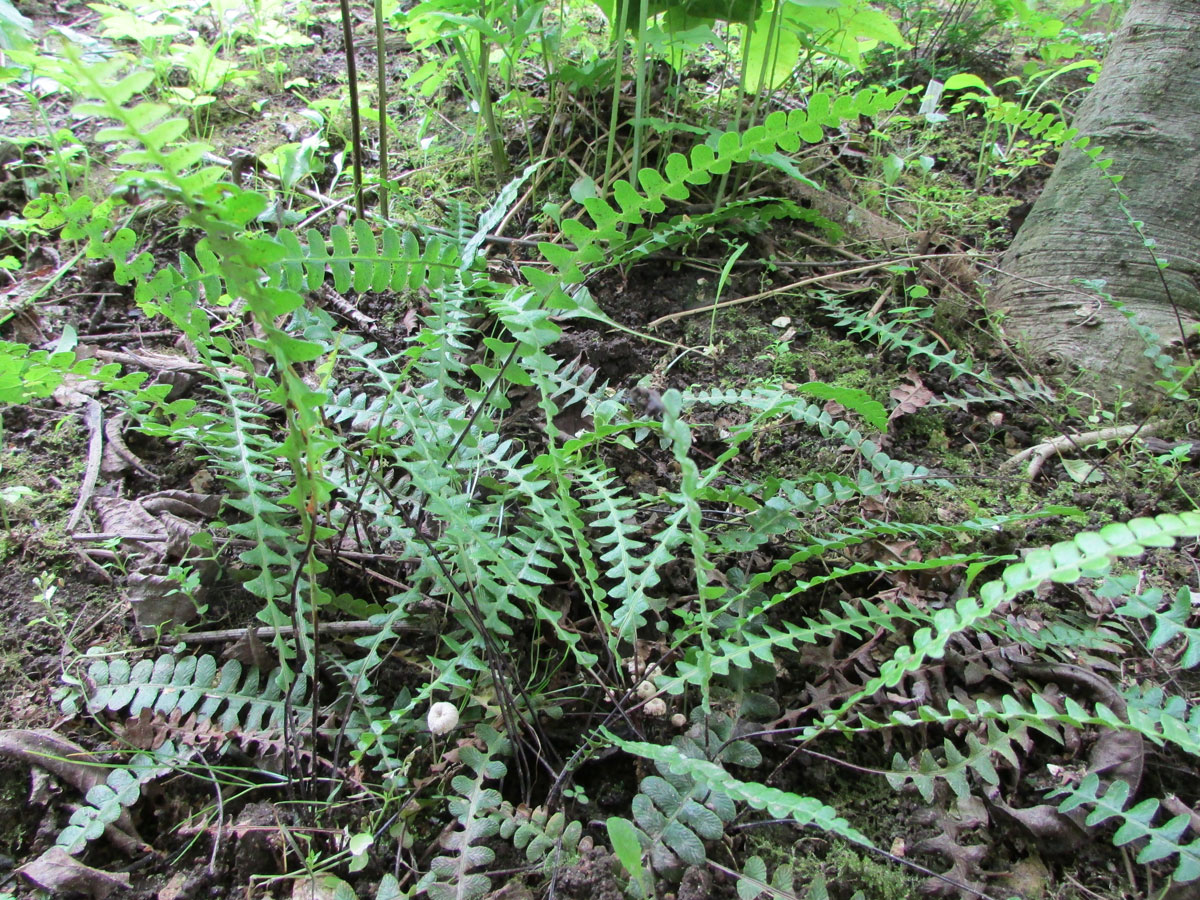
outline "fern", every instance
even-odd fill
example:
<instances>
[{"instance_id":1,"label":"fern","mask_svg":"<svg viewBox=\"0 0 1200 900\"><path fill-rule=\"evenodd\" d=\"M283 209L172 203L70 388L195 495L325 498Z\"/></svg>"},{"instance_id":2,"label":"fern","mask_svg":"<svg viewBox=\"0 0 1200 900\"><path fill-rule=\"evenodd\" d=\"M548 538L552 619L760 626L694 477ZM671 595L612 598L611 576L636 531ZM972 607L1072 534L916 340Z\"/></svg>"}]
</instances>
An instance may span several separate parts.
<instances>
[{"instance_id":1,"label":"fern","mask_svg":"<svg viewBox=\"0 0 1200 900\"><path fill-rule=\"evenodd\" d=\"M674 746L659 745L622 739L605 730L603 735L614 745L628 753L660 763L673 775L687 777L698 786L711 791L716 795L744 803L753 808L766 811L775 818L791 819L802 825L812 825L862 846L874 847L869 839L837 814L836 810L817 800L759 784L743 782L732 776L719 765L704 759L690 758Z\"/></svg>"},{"instance_id":2,"label":"fern","mask_svg":"<svg viewBox=\"0 0 1200 900\"><path fill-rule=\"evenodd\" d=\"M1181 698L1144 697L1141 703L1129 703L1126 720L1099 703L1090 711L1071 698L1064 699L1062 711L1039 694L1033 694L1027 705L1011 695L1005 695L995 705L983 699L975 700L971 708L955 700L949 701L944 712L928 706L919 707L915 715L900 711L889 712L885 722L874 721L860 714L858 725L845 724L836 729L843 732L872 731L889 725L901 727L932 724L953 725L973 721L985 720L1024 725L1058 740L1060 736L1053 726L1057 723L1080 729L1090 726L1135 732L1159 746L1173 745L1193 755L1200 755L1200 705L1189 709Z\"/></svg>"},{"instance_id":3,"label":"fern","mask_svg":"<svg viewBox=\"0 0 1200 900\"><path fill-rule=\"evenodd\" d=\"M822 408L791 396L778 388L765 385L757 388L737 391L710 390L689 392L683 396L686 404L741 405L759 411L760 421L784 415L817 429L826 437L835 437L861 454L870 467L894 486L905 481L927 478L937 485L946 486L947 482L933 478L928 469L891 458L880 447L846 422L836 418ZM871 420L886 422L886 415L875 401L868 402L879 407L877 416L875 409L844 391L839 394L839 400L849 401L850 409L858 408ZM750 437L757 422L739 430L743 440Z\"/></svg>"},{"instance_id":4,"label":"fern","mask_svg":"<svg viewBox=\"0 0 1200 900\"><path fill-rule=\"evenodd\" d=\"M835 327L846 328L851 335L863 335L884 349L906 350L908 360L917 357L925 358L931 370L940 366L948 369L951 379L966 377L977 379L992 387L998 394L1004 389L994 382L986 368L977 370L972 361L962 362L957 360L955 351L941 352L938 343L932 339L922 345L908 325L869 318L859 312L846 307L842 298L828 293L821 303L822 308L835 318Z\"/></svg>"},{"instance_id":5,"label":"fern","mask_svg":"<svg viewBox=\"0 0 1200 900\"><path fill-rule=\"evenodd\" d=\"M102 711L137 718L145 711L176 722L191 715L198 724L210 723L224 733L236 732L248 740L268 735L277 740L282 735L285 719L290 713L297 728L306 726L309 713L305 705L308 695L306 680L301 675L293 682L286 697L279 672L265 674L231 659L220 668L212 655L177 657L166 653L156 659L144 659L131 666L124 658L94 661L88 669L87 709L94 713Z\"/></svg>"},{"instance_id":6,"label":"fern","mask_svg":"<svg viewBox=\"0 0 1200 900\"><path fill-rule=\"evenodd\" d=\"M852 95L832 96L823 90L809 97L806 109L772 112L759 124L742 132L728 131L707 142L694 145L688 154L670 153L661 172L645 167L636 174L641 193L627 180L617 180L610 188L616 207L598 195L593 186L576 191L574 199L581 203L594 224L590 227L579 220L569 219L561 223L563 236L575 246L574 250L547 242L538 245L544 257L555 266L562 283L571 284L583 281L582 267L624 262L632 249L642 246L652 233L649 228L640 228L648 215L658 215L666 210L666 201L687 201L694 187L704 186L737 165L780 151L795 152L803 142L816 143L822 139L825 127L838 128L842 122L864 116L872 117L899 104L906 92L865 88ZM624 233L629 225L635 227L631 234Z\"/></svg>"},{"instance_id":7,"label":"fern","mask_svg":"<svg viewBox=\"0 0 1200 900\"><path fill-rule=\"evenodd\" d=\"M1179 856L1172 877L1174 881L1185 883L1200 879L1200 836L1187 843L1182 843L1180 839L1189 826L1190 818L1187 814L1180 814L1157 826L1152 825L1161 805L1157 799L1149 798L1128 809L1130 788L1127 782L1115 780L1101 793L1101 782L1097 774L1088 774L1077 788L1061 788L1050 796L1068 795L1060 802L1058 810L1065 813L1088 804L1092 808L1086 819L1086 825L1095 826L1117 817L1122 823L1112 838L1113 845L1120 846L1136 841L1145 841L1136 858L1138 863L1147 864Z\"/></svg>"},{"instance_id":8,"label":"fern","mask_svg":"<svg viewBox=\"0 0 1200 900\"><path fill-rule=\"evenodd\" d=\"M1137 582L1137 576L1109 576L1096 592L1098 597L1113 600L1128 596L1128 601L1114 610L1114 614L1132 619L1149 619L1154 627L1146 643L1146 649L1153 652L1160 649L1177 638L1181 639L1182 651L1178 663L1186 670L1200 665L1200 629L1187 625L1194 611L1193 593L1186 585L1179 587L1174 599L1164 607L1164 596L1162 590L1153 588L1139 594L1131 594Z\"/></svg>"},{"instance_id":9,"label":"fern","mask_svg":"<svg viewBox=\"0 0 1200 900\"><path fill-rule=\"evenodd\" d=\"M829 728L844 728L848 711L861 700L881 689L896 686L907 673L918 670L926 659L941 657L951 636L982 623L1002 604L1046 581L1072 583L1087 575L1093 577L1104 574L1115 557L1138 556L1148 548L1169 546L1179 537L1200 535L1200 513L1185 512L1178 515L1165 515L1109 525L1097 532L1085 532L1070 540L1030 552L1024 561L1008 566L999 578L982 586L978 598L964 597L951 609L943 609L932 615L932 628L920 628L913 636L912 645L900 648L893 657L881 666L880 673L845 701L841 707L830 712L822 723L811 727L808 732L815 734ZM1120 728L1123 724L1111 711L1104 710L1107 720ZM1185 735L1187 749L1196 744L1200 735ZM1075 703L1075 708L1087 718L1087 713Z\"/></svg>"},{"instance_id":10,"label":"fern","mask_svg":"<svg viewBox=\"0 0 1200 900\"><path fill-rule=\"evenodd\" d=\"M571 865L579 857L578 848L583 828L582 823L576 820L568 820L562 810L549 814L543 806L532 810L514 808L507 800L503 802L499 811L501 822L499 833L502 838L511 841L530 863L542 863L548 868Z\"/></svg>"},{"instance_id":11,"label":"fern","mask_svg":"<svg viewBox=\"0 0 1200 900\"><path fill-rule=\"evenodd\" d=\"M107 825L116 821L139 801L143 785L170 772L190 757L190 750L179 748L171 741L166 741L152 751L138 752L130 759L113 766L104 783L93 786L85 796L86 803L73 811L67 825L59 834L55 844L73 856L83 851L89 842L103 835Z\"/></svg>"},{"instance_id":12,"label":"fern","mask_svg":"<svg viewBox=\"0 0 1200 900\"><path fill-rule=\"evenodd\" d=\"M783 900L795 897L794 872L791 864L784 864L777 867L769 879L767 865L761 856L753 855L745 860L736 887L739 900L755 900L765 895Z\"/></svg>"},{"instance_id":13,"label":"fern","mask_svg":"<svg viewBox=\"0 0 1200 900\"><path fill-rule=\"evenodd\" d=\"M724 832L724 823L718 814L693 797L696 786L690 778L674 778L675 783L659 776L648 776L642 780L639 793L632 800L632 812L642 840L647 845L652 867L661 872L677 871L680 864L703 866L707 858L703 841L720 839Z\"/></svg>"},{"instance_id":14,"label":"fern","mask_svg":"<svg viewBox=\"0 0 1200 900\"><path fill-rule=\"evenodd\" d=\"M484 750L469 745L459 748L459 759L473 774L458 774L450 783L457 794L448 802L448 809L461 827L443 836L440 843L449 855L435 857L431 864L431 870L417 885L418 893L425 892L433 900L477 900L491 889L490 877L474 870L492 863L495 858L494 851L478 842L499 833L501 827L496 814L501 804L501 795L496 789L483 786L488 782L502 778L507 772L506 766L494 757L508 752L508 742L489 726L479 725L478 734L484 745Z\"/></svg>"},{"instance_id":15,"label":"fern","mask_svg":"<svg viewBox=\"0 0 1200 900\"><path fill-rule=\"evenodd\" d=\"M947 737L943 744L944 761L939 762L929 749L922 750L915 764L909 763L898 753L894 756L892 771L886 775L888 783L896 790L911 781L928 804L934 801L935 783L939 778L946 782L959 800L965 800L971 793L968 777L972 771L988 786L997 786L1000 780L992 761L993 755L1003 756L1013 767L1018 767L1019 763L1013 744L1022 740L1026 728L1018 723L1010 732L1003 731L993 719L986 723L986 739L982 739L972 732L966 734L966 753Z\"/></svg>"}]
</instances>

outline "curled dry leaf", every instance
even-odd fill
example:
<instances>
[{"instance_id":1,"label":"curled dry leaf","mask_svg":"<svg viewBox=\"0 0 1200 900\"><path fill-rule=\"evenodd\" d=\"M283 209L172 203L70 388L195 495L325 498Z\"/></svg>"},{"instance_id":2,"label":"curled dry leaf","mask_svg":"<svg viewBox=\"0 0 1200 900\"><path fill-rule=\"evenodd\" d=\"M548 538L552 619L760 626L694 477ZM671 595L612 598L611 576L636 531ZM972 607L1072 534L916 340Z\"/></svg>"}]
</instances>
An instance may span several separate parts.
<instances>
[{"instance_id":1,"label":"curled dry leaf","mask_svg":"<svg viewBox=\"0 0 1200 900\"><path fill-rule=\"evenodd\" d=\"M136 501L125 498L97 497L94 502L103 531L123 536L123 546L137 555L130 561L131 572L124 580L126 595L132 607L136 625L142 637L150 638L163 629L185 624L196 617L196 604L203 602L205 587L217 573L211 560L196 560L194 564L199 572L201 584L194 597L179 591L179 581L168 576L170 565L194 558L197 552L190 540L200 529L199 521L215 515L220 503L220 497L177 490L168 490L149 495Z\"/></svg>"},{"instance_id":2,"label":"curled dry leaf","mask_svg":"<svg viewBox=\"0 0 1200 900\"><path fill-rule=\"evenodd\" d=\"M81 893L97 900L102 900L121 888L130 888L130 877L128 873L111 874L82 864L59 847L53 847L31 862L17 870L35 886L54 895Z\"/></svg>"}]
</instances>

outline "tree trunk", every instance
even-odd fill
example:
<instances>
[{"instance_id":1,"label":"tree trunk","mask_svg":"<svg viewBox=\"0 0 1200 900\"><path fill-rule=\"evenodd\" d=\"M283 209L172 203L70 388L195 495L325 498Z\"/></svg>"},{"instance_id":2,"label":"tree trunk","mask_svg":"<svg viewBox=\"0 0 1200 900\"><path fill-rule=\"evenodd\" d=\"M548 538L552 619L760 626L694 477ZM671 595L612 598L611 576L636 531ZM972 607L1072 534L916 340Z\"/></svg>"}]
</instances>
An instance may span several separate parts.
<instances>
[{"instance_id":1,"label":"tree trunk","mask_svg":"<svg viewBox=\"0 0 1200 900\"><path fill-rule=\"evenodd\" d=\"M1099 294L1109 293L1177 351L1190 324L1200 319L1200 3L1195 0L1133 0L1094 88L1079 108L1073 125L1114 161L1106 174L1118 174L1128 216L1114 187L1086 154L1072 147L1065 150L1044 190L1001 262L1002 270L989 294L989 309L1002 315L1001 326L1031 354L1036 365L1066 374L1076 366L1092 388L1111 398L1119 384L1134 389L1149 382L1145 343L1118 310ZM1155 243L1152 250L1145 246L1130 218L1144 222L1144 235ZM1102 290L1078 282L1105 280ZM1160 274L1154 256L1170 261Z\"/></svg>"}]
</instances>

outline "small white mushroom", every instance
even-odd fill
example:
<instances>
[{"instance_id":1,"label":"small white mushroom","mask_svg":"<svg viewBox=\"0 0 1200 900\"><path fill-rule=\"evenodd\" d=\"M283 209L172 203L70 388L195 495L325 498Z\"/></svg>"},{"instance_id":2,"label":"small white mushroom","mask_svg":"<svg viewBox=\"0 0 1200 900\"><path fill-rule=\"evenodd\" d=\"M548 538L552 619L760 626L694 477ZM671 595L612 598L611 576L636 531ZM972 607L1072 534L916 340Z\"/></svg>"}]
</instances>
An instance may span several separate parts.
<instances>
[{"instance_id":1,"label":"small white mushroom","mask_svg":"<svg viewBox=\"0 0 1200 900\"><path fill-rule=\"evenodd\" d=\"M427 717L427 723L430 731L435 735L443 735L453 730L459 722L459 714L457 708L451 703L442 701L435 703L430 707Z\"/></svg>"},{"instance_id":2,"label":"small white mushroom","mask_svg":"<svg viewBox=\"0 0 1200 900\"><path fill-rule=\"evenodd\" d=\"M644 700L648 700L656 694L656 689L653 683L647 679L637 684L635 691L639 699Z\"/></svg>"},{"instance_id":3,"label":"small white mushroom","mask_svg":"<svg viewBox=\"0 0 1200 900\"><path fill-rule=\"evenodd\" d=\"M667 712L667 705L665 700L660 697L656 697L644 703L643 710L647 716L658 717L665 716Z\"/></svg>"}]
</instances>

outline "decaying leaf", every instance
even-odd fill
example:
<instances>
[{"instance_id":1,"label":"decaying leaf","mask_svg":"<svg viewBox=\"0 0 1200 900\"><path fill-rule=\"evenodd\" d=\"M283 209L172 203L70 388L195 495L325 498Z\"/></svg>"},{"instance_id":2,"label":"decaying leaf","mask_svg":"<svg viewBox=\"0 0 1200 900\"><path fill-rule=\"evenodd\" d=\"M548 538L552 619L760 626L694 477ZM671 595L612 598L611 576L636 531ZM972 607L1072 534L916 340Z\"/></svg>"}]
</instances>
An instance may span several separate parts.
<instances>
[{"instance_id":1,"label":"decaying leaf","mask_svg":"<svg viewBox=\"0 0 1200 900\"><path fill-rule=\"evenodd\" d=\"M127 888L131 885L129 873L112 874L84 865L56 846L51 848L36 859L17 870L36 887L57 895L75 892L82 893L98 900L102 900L120 888Z\"/></svg>"},{"instance_id":2,"label":"decaying leaf","mask_svg":"<svg viewBox=\"0 0 1200 900\"><path fill-rule=\"evenodd\" d=\"M165 574L165 566L151 566L127 575L125 593L134 615L135 625L142 636L148 638L160 632L168 632L177 627L186 625L198 617L196 602L189 595L181 591L179 580Z\"/></svg>"},{"instance_id":3,"label":"decaying leaf","mask_svg":"<svg viewBox=\"0 0 1200 900\"><path fill-rule=\"evenodd\" d=\"M245 665L253 667L265 672L271 670L275 664L275 657L258 636L255 628L248 628L239 639L222 654L222 659L236 659Z\"/></svg>"},{"instance_id":4,"label":"decaying leaf","mask_svg":"<svg viewBox=\"0 0 1200 900\"><path fill-rule=\"evenodd\" d=\"M1070 817L1058 811L1055 805L1041 804L1025 808L1013 808L1002 802L995 802L992 808L998 819L1009 821L1017 825L1039 846L1056 855L1072 855L1090 841L1087 832Z\"/></svg>"},{"instance_id":5,"label":"decaying leaf","mask_svg":"<svg viewBox=\"0 0 1200 900\"><path fill-rule=\"evenodd\" d=\"M101 526L106 532L122 536L122 546L134 554L124 584L139 633L144 638L150 638L164 630L188 623L196 617L198 604L203 603L205 587L216 574L215 563L206 559L196 559L192 564L199 572L201 585L190 596L180 590L179 581L169 575L171 565L197 557L198 551L190 540L201 529L198 521L212 517L219 510L220 498L214 495L169 490L148 495L136 501L117 497L95 497L94 503Z\"/></svg>"},{"instance_id":6,"label":"decaying leaf","mask_svg":"<svg viewBox=\"0 0 1200 900\"><path fill-rule=\"evenodd\" d=\"M348 883L333 875L303 876L293 882L291 900L356 900L357 896Z\"/></svg>"},{"instance_id":7,"label":"decaying leaf","mask_svg":"<svg viewBox=\"0 0 1200 900\"><path fill-rule=\"evenodd\" d=\"M935 395L923 383L915 371L911 370L906 374L912 383L900 386L890 391L889 396L898 403L893 409L888 418L890 422L904 415L911 415L932 401Z\"/></svg>"}]
</instances>

